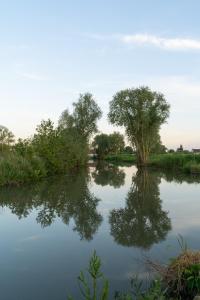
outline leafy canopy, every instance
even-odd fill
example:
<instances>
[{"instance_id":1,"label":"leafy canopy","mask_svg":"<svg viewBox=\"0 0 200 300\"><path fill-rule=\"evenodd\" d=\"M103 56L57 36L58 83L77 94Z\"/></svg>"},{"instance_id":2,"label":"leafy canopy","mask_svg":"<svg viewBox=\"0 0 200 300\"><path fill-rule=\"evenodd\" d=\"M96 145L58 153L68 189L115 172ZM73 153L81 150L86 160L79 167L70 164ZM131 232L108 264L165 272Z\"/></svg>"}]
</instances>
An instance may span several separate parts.
<instances>
[{"instance_id":1,"label":"leafy canopy","mask_svg":"<svg viewBox=\"0 0 200 300\"><path fill-rule=\"evenodd\" d=\"M101 118L102 113L99 107L90 93L84 93L86 94L81 94L78 100L78 102L74 103L73 104L74 109L72 114L70 114L68 110L65 110L62 114L59 120L59 125L64 128L76 128L80 135L83 137L88 141L92 135L93 134L97 132L97 120Z\"/></svg>"},{"instance_id":2,"label":"leafy canopy","mask_svg":"<svg viewBox=\"0 0 200 300\"><path fill-rule=\"evenodd\" d=\"M165 98L163 94L152 91L147 87L139 87L141 88L123 90L115 94L110 104L110 111L108 116L111 123L118 126L123 126L125 129L129 139L134 147L136 148L138 159L141 163L146 163L153 143L155 142L155 137L157 137L159 132L160 127L167 119L169 115L169 109L170 107Z\"/></svg>"}]
</instances>

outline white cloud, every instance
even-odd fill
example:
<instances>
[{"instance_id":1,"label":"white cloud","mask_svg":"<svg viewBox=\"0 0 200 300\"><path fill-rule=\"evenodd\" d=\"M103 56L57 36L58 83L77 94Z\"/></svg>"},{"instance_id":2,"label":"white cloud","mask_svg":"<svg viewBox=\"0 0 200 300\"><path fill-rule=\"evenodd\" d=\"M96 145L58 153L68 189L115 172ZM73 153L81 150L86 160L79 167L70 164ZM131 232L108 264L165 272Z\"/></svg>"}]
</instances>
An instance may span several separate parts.
<instances>
[{"instance_id":1,"label":"white cloud","mask_svg":"<svg viewBox=\"0 0 200 300\"><path fill-rule=\"evenodd\" d=\"M101 41L116 41L121 42L126 44L139 45L149 45L163 49L170 50L200 50L200 39L186 38L177 37L173 38L164 37L156 36L158 35L148 34L137 33L132 35L124 34L113 34L109 35L93 34L86 34L84 35L85 37Z\"/></svg>"},{"instance_id":2,"label":"white cloud","mask_svg":"<svg viewBox=\"0 0 200 300\"><path fill-rule=\"evenodd\" d=\"M144 34L135 34L133 35L125 35L121 36L121 41L125 43L143 45L153 45L153 46L165 49L172 50L200 50L200 41L199 39L179 38L165 38L154 35Z\"/></svg>"}]
</instances>

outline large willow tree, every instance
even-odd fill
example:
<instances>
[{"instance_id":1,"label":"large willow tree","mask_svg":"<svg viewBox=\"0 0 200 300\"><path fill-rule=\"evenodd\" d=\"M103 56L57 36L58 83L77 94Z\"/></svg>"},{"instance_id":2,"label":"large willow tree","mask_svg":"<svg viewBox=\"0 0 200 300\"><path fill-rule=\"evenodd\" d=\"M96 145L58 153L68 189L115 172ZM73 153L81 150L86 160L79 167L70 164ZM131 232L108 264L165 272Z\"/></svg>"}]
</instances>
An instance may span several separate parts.
<instances>
[{"instance_id":1,"label":"large willow tree","mask_svg":"<svg viewBox=\"0 0 200 300\"><path fill-rule=\"evenodd\" d=\"M151 149L156 142L159 135L159 131L161 126L167 119L169 115L169 109L170 107L165 98L163 94L152 91L147 87L139 87L141 88L123 90L115 94L110 104L110 111L108 116L111 123L118 126L123 126L130 141L135 149L136 149L138 165L144 165L147 163L148 159Z\"/></svg>"}]
</instances>

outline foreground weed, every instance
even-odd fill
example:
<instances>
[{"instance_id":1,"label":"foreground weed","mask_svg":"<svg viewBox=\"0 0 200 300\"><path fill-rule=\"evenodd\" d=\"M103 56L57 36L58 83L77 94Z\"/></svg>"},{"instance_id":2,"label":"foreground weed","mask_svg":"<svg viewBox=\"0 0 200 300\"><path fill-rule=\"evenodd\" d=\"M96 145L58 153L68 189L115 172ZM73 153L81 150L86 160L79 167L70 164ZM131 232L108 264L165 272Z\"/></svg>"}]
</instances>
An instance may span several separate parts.
<instances>
[{"instance_id":1,"label":"foreground weed","mask_svg":"<svg viewBox=\"0 0 200 300\"><path fill-rule=\"evenodd\" d=\"M90 277L90 281L85 279L86 278L83 272L81 271L78 277L78 281L79 287L82 297L82 299L89 300L106 300L108 299L109 287L108 281L104 279L104 277L101 271L101 262L100 258L96 255L96 251L94 251L89 263L89 267L87 271ZM102 278L102 287L100 291L99 292L98 285L98 280ZM68 300L73 300L72 296L68 297Z\"/></svg>"}]
</instances>

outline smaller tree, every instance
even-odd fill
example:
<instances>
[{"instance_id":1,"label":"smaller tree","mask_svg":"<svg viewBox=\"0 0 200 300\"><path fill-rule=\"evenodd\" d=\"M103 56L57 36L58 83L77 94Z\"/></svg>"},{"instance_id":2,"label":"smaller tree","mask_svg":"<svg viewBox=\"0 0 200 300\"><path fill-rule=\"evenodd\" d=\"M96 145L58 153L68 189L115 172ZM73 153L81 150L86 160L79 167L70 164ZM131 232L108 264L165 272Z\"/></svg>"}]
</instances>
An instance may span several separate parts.
<instances>
[{"instance_id":1,"label":"smaller tree","mask_svg":"<svg viewBox=\"0 0 200 300\"><path fill-rule=\"evenodd\" d=\"M176 151L174 149L170 149L169 148L168 153L174 153Z\"/></svg>"},{"instance_id":2,"label":"smaller tree","mask_svg":"<svg viewBox=\"0 0 200 300\"><path fill-rule=\"evenodd\" d=\"M111 152L116 154L122 152L124 148L125 144L124 142L124 138L123 135L118 132L115 132L109 135L110 143L110 150Z\"/></svg>"},{"instance_id":3,"label":"smaller tree","mask_svg":"<svg viewBox=\"0 0 200 300\"><path fill-rule=\"evenodd\" d=\"M109 135L105 134L98 134L100 135L96 135L92 144L98 157L98 158L102 159L109 153L110 149L110 140Z\"/></svg>"},{"instance_id":4,"label":"smaller tree","mask_svg":"<svg viewBox=\"0 0 200 300\"><path fill-rule=\"evenodd\" d=\"M33 154L32 140L30 139L23 139L19 138L15 144L14 146L14 150L19 154L23 156L32 156Z\"/></svg>"},{"instance_id":5,"label":"smaller tree","mask_svg":"<svg viewBox=\"0 0 200 300\"><path fill-rule=\"evenodd\" d=\"M167 152L167 148L166 146L162 144L161 138L159 134L157 134L156 136L155 134L154 143L152 145L151 149L151 153L156 154L168 153Z\"/></svg>"},{"instance_id":6,"label":"smaller tree","mask_svg":"<svg viewBox=\"0 0 200 300\"><path fill-rule=\"evenodd\" d=\"M128 154L133 154L134 152L133 148L131 146L127 146L124 148L124 152Z\"/></svg>"},{"instance_id":7,"label":"smaller tree","mask_svg":"<svg viewBox=\"0 0 200 300\"><path fill-rule=\"evenodd\" d=\"M66 129L76 128L76 129L81 136L88 142L92 135L97 132L97 122L100 118L102 114L102 113L99 107L90 93L84 93L86 94L81 94L77 102L73 104L74 109L72 114L70 114L68 110L65 110L62 114L59 120L59 126Z\"/></svg>"},{"instance_id":8,"label":"smaller tree","mask_svg":"<svg viewBox=\"0 0 200 300\"><path fill-rule=\"evenodd\" d=\"M115 133L109 134L111 135L103 134L96 135L92 144L99 158L102 159L107 155L111 153L116 154L121 152L124 148L124 139L123 135L117 132L113 132Z\"/></svg>"},{"instance_id":9,"label":"smaller tree","mask_svg":"<svg viewBox=\"0 0 200 300\"><path fill-rule=\"evenodd\" d=\"M0 128L0 139L1 151L3 151L9 149L10 145L14 143L14 135L9 129L4 126L1 125Z\"/></svg>"},{"instance_id":10,"label":"smaller tree","mask_svg":"<svg viewBox=\"0 0 200 300\"><path fill-rule=\"evenodd\" d=\"M68 110L68 109L67 109L63 111L59 119L58 124L62 129L68 129L73 128L74 124L74 119L72 115L71 116Z\"/></svg>"}]
</instances>

